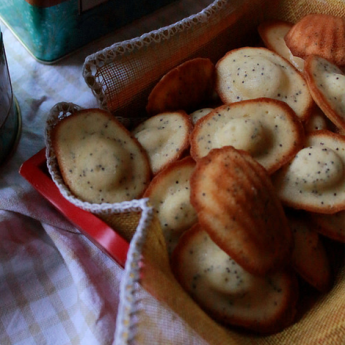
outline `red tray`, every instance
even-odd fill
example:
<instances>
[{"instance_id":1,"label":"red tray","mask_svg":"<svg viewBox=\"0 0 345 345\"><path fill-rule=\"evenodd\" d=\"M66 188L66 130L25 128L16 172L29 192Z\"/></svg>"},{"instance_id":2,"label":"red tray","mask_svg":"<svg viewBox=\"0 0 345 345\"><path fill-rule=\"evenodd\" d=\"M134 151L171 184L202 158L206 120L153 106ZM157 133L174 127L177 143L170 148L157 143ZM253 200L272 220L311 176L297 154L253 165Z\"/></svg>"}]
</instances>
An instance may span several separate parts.
<instances>
[{"instance_id":1,"label":"red tray","mask_svg":"<svg viewBox=\"0 0 345 345\"><path fill-rule=\"evenodd\" d=\"M126 261L129 243L124 239L112 228L96 216L86 211L79 208L68 201L62 196L59 190L51 178L46 165L45 149L43 149L23 163L19 172L39 193L49 201L88 238L105 253L106 253L120 265L124 267Z\"/></svg>"}]
</instances>

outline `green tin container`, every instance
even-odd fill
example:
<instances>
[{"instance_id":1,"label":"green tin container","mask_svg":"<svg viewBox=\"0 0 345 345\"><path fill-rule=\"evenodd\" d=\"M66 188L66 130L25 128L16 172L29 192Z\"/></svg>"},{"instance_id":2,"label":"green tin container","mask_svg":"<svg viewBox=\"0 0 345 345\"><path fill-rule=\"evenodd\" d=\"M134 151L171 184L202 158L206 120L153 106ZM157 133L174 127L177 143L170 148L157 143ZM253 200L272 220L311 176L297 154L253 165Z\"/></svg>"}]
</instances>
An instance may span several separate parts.
<instances>
[{"instance_id":1,"label":"green tin container","mask_svg":"<svg viewBox=\"0 0 345 345\"><path fill-rule=\"evenodd\" d=\"M172 0L60 0L0 0L0 18L36 59L43 63L52 63L86 44L111 32L118 28L154 11L167 4L173 2Z\"/></svg>"},{"instance_id":2,"label":"green tin container","mask_svg":"<svg viewBox=\"0 0 345 345\"><path fill-rule=\"evenodd\" d=\"M21 118L18 104L14 96L11 83L3 41L1 29L0 30L0 164L4 162L16 145L19 138L21 126Z\"/></svg>"}]
</instances>

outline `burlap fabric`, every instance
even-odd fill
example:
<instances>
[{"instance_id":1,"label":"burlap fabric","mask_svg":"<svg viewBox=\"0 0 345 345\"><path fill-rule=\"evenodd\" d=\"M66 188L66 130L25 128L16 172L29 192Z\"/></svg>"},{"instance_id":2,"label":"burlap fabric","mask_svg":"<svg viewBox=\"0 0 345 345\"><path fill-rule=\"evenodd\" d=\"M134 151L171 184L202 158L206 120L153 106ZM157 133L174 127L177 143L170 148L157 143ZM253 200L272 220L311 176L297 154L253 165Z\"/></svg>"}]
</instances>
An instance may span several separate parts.
<instances>
[{"instance_id":1,"label":"burlap fabric","mask_svg":"<svg viewBox=\"0 0 345 345\"><path fill-rule=\"evenodd\" d=\"M302 284L300 302L301 308L295 324L278 334L267 336L258 336L219 325L210 318L192 301L175 280L169 268L169 262L160 227L151 210L149 206L143 212L133 211L133 219L128 211L128 220L120 219L122 231L128 231L128 238L136 230L132 239L121 288L121 296L116 337L116 344L225 344L236 345L263 344L267 345L302 344L345 345L345 287L344 246L330 241L326 241L334 269L334 286L329 293L322 295ZM118 43L86 59L83 72L85 80L99 101L100 107L111 111L128 124L145 116L144 109L149 91L161 76L171 68L188 59L197 56L208 56L215 62L227 51L238 46L256 44L258 37L256 30L257 26L262 20L275 18L294 22L307 13L320 12L345 16L345 1L323 0L231 1L217 0L201 12L176 24L129 41ZM117 220L115 215L113 220L116 227ZM129 225L127 230L126 225L127 220Z\"/></svg>"}]
</instances>

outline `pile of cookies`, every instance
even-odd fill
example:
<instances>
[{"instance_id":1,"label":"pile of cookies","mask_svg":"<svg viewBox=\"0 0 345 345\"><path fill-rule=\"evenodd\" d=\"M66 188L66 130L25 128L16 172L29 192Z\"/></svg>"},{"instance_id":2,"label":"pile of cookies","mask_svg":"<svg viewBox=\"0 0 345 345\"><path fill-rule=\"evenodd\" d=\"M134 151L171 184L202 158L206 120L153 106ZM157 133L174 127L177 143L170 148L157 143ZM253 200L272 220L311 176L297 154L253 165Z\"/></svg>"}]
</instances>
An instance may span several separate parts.
<instances>
[{"instance_id":1,"label":"pile of cookies","mask_svg":"<svg viewBox=\"0 0 345 345\"><path fill-rule=\"evenodd\" d=\"M294 323L297 310L300 278L320 292L326 292L332 287L332 276L329 258L323 244L323 236L345 244L345 136L345 77L342 70L345 64L345 44L337 34L344 40L344 19L326 15L312 14L295 24L275 21L262 23L258 29L264 46L233 49L214 64L207 58L192 59L171 70L154 87L149 97L146 110L149 118L130 131L105 111L91 109L78 112L61 121L54 129L52 140L61 172L66 184L79 199L95 203L113 203L144 197L149 198L165 237L173 271L178 281L199 305L220 323L267 334L278 332ZM308 36L315 44L305 42Z\"/></svg>"}]
</instances>

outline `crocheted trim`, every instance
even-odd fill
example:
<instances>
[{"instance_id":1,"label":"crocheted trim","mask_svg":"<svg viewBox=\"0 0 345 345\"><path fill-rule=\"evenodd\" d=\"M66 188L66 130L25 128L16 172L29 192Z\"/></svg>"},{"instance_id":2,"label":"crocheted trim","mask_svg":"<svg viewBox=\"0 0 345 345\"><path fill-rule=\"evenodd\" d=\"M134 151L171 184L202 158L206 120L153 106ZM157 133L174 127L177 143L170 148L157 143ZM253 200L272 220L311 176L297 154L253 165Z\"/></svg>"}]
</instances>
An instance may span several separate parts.
<instances>
[{"instance_id":1,"label":"crocheted trim","mask_svg":"<svg viewBox=\"0 0 345 345\"><path fill-rule=\"evenodd\" d=\"M206 23L230 1L227 0L217 0L198 13L183 19L174 24L169 25L142 35L142 36L116 43L87 57L84 62L82 74L85 81L92 91L98 101L101 108L107 109L106 102L102 88L102 85L97 80L95 76L98 69L105 65L114 63L118 57L129 54L147 47L153 44L159 44L170 39L177 34L186 30L190 30L195 26L201 23Z\"/></svg>"},{"instance_id":2,"label":"crocheted trim","mask_svg":"<svg viewBox=\"0 0 345 345\"><path fill-rule=\"evenodd\" d=\"M50 175L61 193L68 201L81 208L90 212L95 213L111 214L129 212L136 212L141 211L141 216L128 251L123 278L120 287L120 302L118 320L122 321L118 323L115 336L119 344L127 343L135 337L136 331L135 324L133 317L133 307L135 310L136 294L140 277L140 255L149 229L149 225L153 218L153 209L149 204L149 199L146 198L113 204L94 204L81 201L72 195L68 188L64 183L58 168L56 157L51 140L51 131L58 122L83 108L73 103L61 102L55 105L50 111L47 119L45 135L47 164Z\"/></svg>"},{"instance_id":3,"label":"crocheted trim","mask_svg":"<svg viewBox=\"0 0 345 345\"><path fill-rule=\"evenodd\" d=\"M124 275L121 281L120 288L120 301L117 320L121 320L117 324L115 335L115 344L118 345L131 343L135 338L137 330L135 319L133 316L135 314L136 310L137 297L136 296L140 279L140 263L143 246L145 242L150 223L153 217L153 208L148 205L148 200L141 199L140 202L142 213L138 226L132 239L130 245L125 266Z\"/></svg>"},{"instance_id":4,"label":"crocheted trim","mask_svg":"<svg viewBox=\"0 0 345 345\"><path fill-rule=\"evenodd\" d=\"M95 214L101 214L105 215L128 212L136 212L142 210L142 202L146 200L146 199L133 200L110 204L111 203L96 204L82 201L74 196L64 182L59 169L54 149L51 140L51 132L58 122L83 108L75 104L66 102L59 102L49 112L46 124L45 136L47 167L53 181L56 185L63 196L70 202L80 208Z\"/></svg>"}]
</instances>

